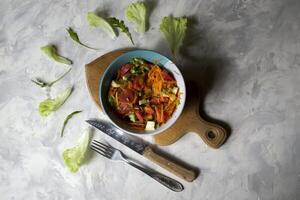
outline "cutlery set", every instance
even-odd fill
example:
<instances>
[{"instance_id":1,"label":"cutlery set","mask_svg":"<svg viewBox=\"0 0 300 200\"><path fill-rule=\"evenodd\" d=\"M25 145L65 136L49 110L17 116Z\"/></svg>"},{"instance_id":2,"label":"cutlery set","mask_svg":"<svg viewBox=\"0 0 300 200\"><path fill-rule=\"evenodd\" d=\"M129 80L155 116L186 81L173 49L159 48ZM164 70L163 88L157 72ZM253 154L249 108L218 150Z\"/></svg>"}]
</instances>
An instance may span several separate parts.
<instances>
[{"instance_id":1,"label":"cutlery set","mask_svg":"<svg viewBox=\"0 0 300 200\"><path fill-rule=\"evenodd\" d=\"M91 149L103 156L109 159L117 161L122 161L126 163L143 172L152 178L168 188L176 192L179 192L183 190L183 185L179 182L171 178L147 168L141 166L141 165L134 162L128 159L120 150L116 149L108 144L109 145L100 142L96 140L93 140L91 145Z\"/></svg>"},{"instance_id":2,"label":"cutlery set","mask_svg":"<svg viewBox=\"0 0 300 200\"><path fill-rule=\"evenodd\" d=\"M193 181L196 177L196 174L193 170L187 169L160 155L154 152L151 147L139 138L135 136L126 134L112 125L111 123L103 120L90 119L86 121L87 123L121 143L146 158L152 161L168 171L181 178L189 182ZM103 144L97 141L93 141L91 147L93 150L102 155L113 160L122 158L120 152L109 145ZM170 178L163 175L153 175L158 173L146 173L162 184L166 186L174 191L179 191L183 190L183 186L178 182ZM127 164L131 164L134 162L130 162Z\"/></svg>"}]
</instances>

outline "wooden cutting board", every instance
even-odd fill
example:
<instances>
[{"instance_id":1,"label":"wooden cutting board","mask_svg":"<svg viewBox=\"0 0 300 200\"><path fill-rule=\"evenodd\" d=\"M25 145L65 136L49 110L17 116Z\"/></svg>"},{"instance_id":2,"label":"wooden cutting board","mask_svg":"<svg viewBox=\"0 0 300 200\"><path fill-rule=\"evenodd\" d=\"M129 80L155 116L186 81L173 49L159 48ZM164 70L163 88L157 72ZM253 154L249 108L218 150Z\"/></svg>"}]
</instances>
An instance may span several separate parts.
<instances>
[{"instance_id":1,"label":"wooden cutting board","mask_svg":"<svg viewBox=\"0 0 300 200\"><path fill-rule=\"evenodd\" d=\"M187 96L185 108L175 124L165 131L161 133L154 136L153 137L155 143L162 146L169 145L175 142L184 135L189 132L193 132L200 136L205 143L209 146L213 148L219 148L223 144L227 137L227 134L224 128L216 124L205 121L199 114L199 101L197 92L195 93L196 90L193 87L189 86L187 88ZM85 66L86 80L88 89L91 96L93 100L96 104L98 108L102 111L100 104L99 97L99 83L102 75L105 70L114 59L126 52L130 50L124 49L122 50L116 50L105 54L90 63Z\"/></svg>"}]
</instances>

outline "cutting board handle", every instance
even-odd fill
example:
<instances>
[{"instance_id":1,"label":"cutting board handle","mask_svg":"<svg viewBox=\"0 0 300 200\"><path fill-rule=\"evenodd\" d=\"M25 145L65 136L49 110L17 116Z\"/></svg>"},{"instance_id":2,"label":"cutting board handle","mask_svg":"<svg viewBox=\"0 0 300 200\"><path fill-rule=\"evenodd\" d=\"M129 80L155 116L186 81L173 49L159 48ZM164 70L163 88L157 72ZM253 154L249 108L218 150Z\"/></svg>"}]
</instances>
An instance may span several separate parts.
<instances>
[{"instance_id":1,"label":"cutting board handle","mask_svg":"<svg viewBox=\"0 0 300 200\"><path fill-rule=\"evenodd\" d=\"M199 113L199 94L193 91L198 91L194 84L190 84L187 88L189 89L187 93L188 95L186 99L186 103L185 108L176 123L164 132L154 136L154 140L156 144L161 145L169 145L173 143L188 132L194 132L201 137L202 140L209 146L213 148L220 148L222 144L223 144L227 137L227 133L225 129L219 125L214 123L208 122L201 117Z\"/></svg>"},{"instance_id":2,"label":"cutting board handle","mask_svg":"<svg viewBox=\"0 0 300 200\"><path fill-rule=\"evenodd\" d=\"M199 117L199 118L197 119L201 121L195 121L193 122L194 132L201 137L204 142L209 146L213 148L218 148L223 144L227 137L227 135L226 130L222 127L216 124L208 122Z\"/></svg>"}]
</instances>

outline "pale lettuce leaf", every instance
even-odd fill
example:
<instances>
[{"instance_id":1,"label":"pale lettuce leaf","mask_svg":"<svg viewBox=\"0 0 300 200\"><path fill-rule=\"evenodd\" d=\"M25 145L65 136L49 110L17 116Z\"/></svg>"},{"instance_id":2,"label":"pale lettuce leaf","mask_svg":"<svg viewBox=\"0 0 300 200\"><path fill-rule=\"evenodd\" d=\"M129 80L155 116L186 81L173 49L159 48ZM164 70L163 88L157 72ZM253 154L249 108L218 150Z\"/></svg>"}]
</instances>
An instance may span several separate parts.
<instances>
[{"instance_id":1,"label":"pale lettuce leaf","mask_svg":"<svg viewBox=\"0 0 300 200\"><path fill-rule=\"evenodd\" d=\"M104 31L112 38L115 38L117 36L115 31L111 24L105 19L99 16L93 12L88 12L87 15L87 20L90 26L102 28L101 29Z\"/></svg>"},{"instance_id":2,"label":"pale lettuce leaf","mask_svg":"<svg viewBox=\"0 0 300 200\"><path fill-rule=\"evenodd\" d=\"M133 3L128 6L125 11L125 15L128 21L129 21L135 24L136 26L136 31L142 33L144 33L146 30L146 22L147 12L146 8L145 3L141 2L136 2L138 3Z\"/></svg>"},{"instance_id":3,"label":"pale lettuce leaf","mask_svg":"<svg viewBox=\"0 0 300 200\"><path fill-rule=\"evenodd\" d=\"M73 64L71 63L73 62L69 59L61 56L57 53L57 49L55 45L49 44L50 45L46 45L40 48L43 53L44 53L50 58L57 62L69 65Z\"/></svg>"},{"instance_id":4,"label":"pale lettuce leaf","mask_svg":"<svg viewBox=\"0 0 300 200\"><path fill-rule=\"evenodd\" d=\"M90 137L90 131L89 129L85 129L83 134L81 138L79 140L77 145L71 148L69 148L63 151L63 159L65 164L68 168L70 171L74 173L78 171L79 167L82 163L84 159L89 145Z\"/></svg>"},{"instance_id":5,"label":"pale lettuce leaf","mask_svg":"<svg viewBox=\"0 0 300 200\"><path fill-rule=\"evenodd\" d=\"M52 99L50 98L47 99L43 101L39 104L39 112L41 116L46 117L53 112L60 108L71 94L73 90L73 88L71 87L69 88L68 88L63 92L57 96L58 97Z\"/></svg>"},{"instance_id":6,"label":"pale lettuce leaf","mask_svg":"<svg viewBox=\"0 0 300 200\"><path fill-rule=\"evenodd\" d=\"M160 30L164 35L168 43L172 53L174 56L178 53L179 49L183 43L184 38L185 38L187 27L187 21L188 21L186 17L179 17L175 18L171 16L167 17L164 17L161 22L160 26Z\"/></svg>"}]
</instances>

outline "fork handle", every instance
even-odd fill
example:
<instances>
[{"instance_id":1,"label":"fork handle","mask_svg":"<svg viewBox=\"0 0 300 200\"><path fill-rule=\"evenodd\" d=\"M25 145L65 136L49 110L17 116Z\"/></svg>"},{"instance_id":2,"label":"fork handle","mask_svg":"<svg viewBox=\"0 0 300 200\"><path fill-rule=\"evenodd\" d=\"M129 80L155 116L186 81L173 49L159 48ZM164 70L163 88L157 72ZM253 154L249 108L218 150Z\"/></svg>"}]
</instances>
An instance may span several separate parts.
<instances>
[{"instance_id":1,"label":"fork handle","mask_svg":"<svg viewBox=\"0 0 300 200\"><path fill-rule=\"evenodd\" d=\"M138 169L145 173L151 177L155 180L157 181L168 188L176 192L179 192L183 190L184 189L183 185L179 182L169 177L151 170L149 169L144 168L126 159L125 161L129 164L137 169Z\"/></svg>"}]
</instances>

